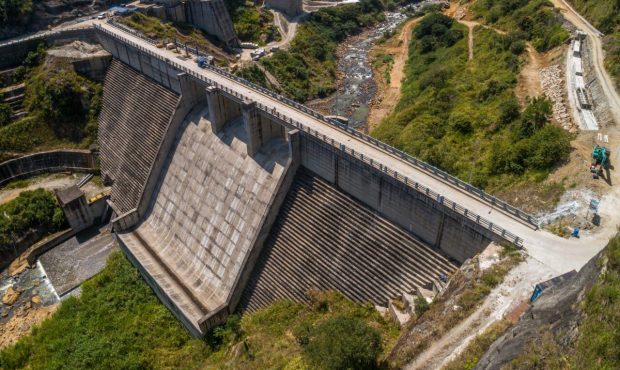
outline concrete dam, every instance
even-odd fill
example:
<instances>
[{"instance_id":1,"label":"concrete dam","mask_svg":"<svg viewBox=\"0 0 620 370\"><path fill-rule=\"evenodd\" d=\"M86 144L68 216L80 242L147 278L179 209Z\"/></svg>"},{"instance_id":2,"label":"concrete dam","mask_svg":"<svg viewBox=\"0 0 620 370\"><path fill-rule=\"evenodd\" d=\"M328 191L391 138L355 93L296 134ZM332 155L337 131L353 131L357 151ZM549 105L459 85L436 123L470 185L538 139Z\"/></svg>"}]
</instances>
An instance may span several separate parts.
<instances>
[{"instance_id":1,"label":"concrete dam","mask_svg":"<svg viewBox=\"0 0 620 370\"><path fill-rule=\"evenodd\" d=\"M305 107L214 67L200 68L189 58L155 46L153 41L103 22L96 24L93 37L115 57L105 76L103 106L99 119L99 157L102 179L113 187L109 204L114 212L112 223L121 247L159 297L192 334L200 337L235 311L255 310L283 297L304 302L309 288L336 289L351 299L383 305L395 295L433 284L443 275L450 275L458 265L494 241L504 241L520 246L524 241L504 227L514 224L532 228L532 217L426 164L347 127L331 121ZM470 204L493 208L493 221L486 220ZM450 199L453 195L467 204Z\"/></svg>"}]
</instances>

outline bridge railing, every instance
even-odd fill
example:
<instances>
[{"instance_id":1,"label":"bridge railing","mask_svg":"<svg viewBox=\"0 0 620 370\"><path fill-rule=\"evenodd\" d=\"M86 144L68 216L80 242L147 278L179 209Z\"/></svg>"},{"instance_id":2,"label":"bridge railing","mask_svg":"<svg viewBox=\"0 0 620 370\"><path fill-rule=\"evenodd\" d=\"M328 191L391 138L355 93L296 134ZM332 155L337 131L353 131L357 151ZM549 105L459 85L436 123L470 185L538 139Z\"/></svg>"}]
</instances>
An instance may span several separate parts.
<instances>
[{"instance_id":1,"label":"bridge railing","mask_svg":"<svg viewBox=\"0 0 620 370\"><path fill-rule=\"evenodd\" d=\"M537 218L502 200L497 198L474 186L438 168L416 158L398 149L337 121L328 119L323 115L311 109L304 105L244 79L216 66L207 65L205 68L213 71L230 79L249 87L295 108L313 117L338 128L383 150L448 183L461 189L522 220L538 228L538 222ZM142 34L128 27L116 23L110 20L110 24L151 44L156 44L157 41L149 38ZM176 46L186 50L197 56L206 56L206 53L201 53L197 47L192 48L175 40Z\"/></svg>"},{"instance_id":2,"label":"bridge railing","mask_svg":"<svg viewBox=\"0 0 620 370\"><path fill-rule=\"evenodd\" d=\"M328 124L336 127L354 136L364 140L387 152L400 158L429 173L477 196L495 206L535 226L537 225L535 218L520 210L455 177L397 149L336 121L326 119L323 115L289 99L234 75L218 67L207 65L206 68L276 99ZM523 240L517 236L450 200L409 178L370 158L365 157L342 144L321 134L302 123L292 119L273 108L257 103L257 108L269 114L273 115L292 126L315 137L339 150L343 151L391 176L409 187L425 194L436 201L489 230L502 238L519 246L523 246ZM182 65L174 60L166 58L120 35L111 32L99 25L95 25L96 29L122 41L146 54L169 63L178 70L190 75L231 95L241 100L245 99L244 95ZM113 23L109 23L126 32L132 33L151 44L155 44L155 41L132 31L127 31Z\"/></svg>"}]
</instances>

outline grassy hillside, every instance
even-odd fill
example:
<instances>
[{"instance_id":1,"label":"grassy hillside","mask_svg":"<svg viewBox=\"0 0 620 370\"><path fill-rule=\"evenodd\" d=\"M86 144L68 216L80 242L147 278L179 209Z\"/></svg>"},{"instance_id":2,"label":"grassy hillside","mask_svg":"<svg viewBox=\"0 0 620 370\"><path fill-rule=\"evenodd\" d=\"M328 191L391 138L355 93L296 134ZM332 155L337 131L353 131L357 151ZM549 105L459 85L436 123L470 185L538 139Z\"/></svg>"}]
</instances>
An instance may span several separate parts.
<instances>
[{"instance_id":1,"label":"grassy hillside","mask_svg":"<svg viewBox=\"0 0 620 370\"><path fill-rule=\"evenodd\" d=\"M521 67L522 40L481 27L475 27L474 59L468 62L466 28L445 16L436 13L427 16L414 28L401 98L394 112L373 131L372 135L478 186L485 187L492 191L502 189L515 183L541 180L556 165L566 159L569 153L569 135L561 129L548 123L551 112L550 102L544 98L532 100L522 112L514 93L516 79Z\"/></svg>"},{"instance_id":2,"label":"grassy hillside","mask_svg":"<svg viewBox=\"0 0 620 370\"><path fill-rule=\"evenodd\" d=\"M398 334L396 325L383 319L372 305L355 304L336 293L312 293L312 305L307 306L287 301L279 301L264 309L240 319L233 315L226 325L213 331L205 342L191 338L182 326L160 302L121 252L111 254L104 271L83 285L81 298L68 298L53 316L13 346L0 351L0 369L82 369L86 368L107 369L285 369L313 369L328 365L332 369L360 368L356 364L364 364L366 368L372 368L385 347L389 349Z\"/></svg>"},{"instance_id":3,"label":"grassy hillside","mask_svg":"<svg viewBox=\"0 0 620 370\"><path fill-rule=\"evenodd\" d=\"M349 36L360 33L363 29L383 19L383 5L377 0L363 0L359 3L330 8L326 8L312 14L308 20L299 26L295 37L289 50L282 50L275 52L273 56L261 60L262 64L275 76L283 87L284 93L296 100L302 102L315 98L323 98L335 91L336 73L336 47Z\"/></svg>"},{"instance_id":4,"label":"grassy hillside","mask_svg":"<svg viewBox=\"0 0 620 370\"><path fill-rule=\"evenodd\" d=\"M534 47L539 51L546 51L558 46L568 39L569 33L563 28L560 14L548 0L476 0L471 8L476 16L483 18L485 22L510 33L513 38L531 41Z\"/></svg>"},{"instance_id":5,"label":"grassy hillside","mask_svg":"<svg viewBox=\"0 0 620 370\"><path fill-rule=\"evenodd\" d=\"M582 15L600 31L605 34L603 40L606 53L606 67L615 80L616 88L620 90L620 2L615 0L568 0L581 15Z\"/></svg>"},{"instance_id":6,"label":"grassy hillside","mask_svg":"<svg viewBox=\"0 0 620 370\"><path fill-rule=\"evenodd\" d=\"M0 162L9 158L15 154L61 147L87 147L96 140L97 130L97 120L102 98L102 85L76 73L70 64L54 63L43 63L45 51L42 47L27 57L21 69L21 74L26 86L24 102L28 115L14 122L0 125Z\"/></svg>"}]
</instances>

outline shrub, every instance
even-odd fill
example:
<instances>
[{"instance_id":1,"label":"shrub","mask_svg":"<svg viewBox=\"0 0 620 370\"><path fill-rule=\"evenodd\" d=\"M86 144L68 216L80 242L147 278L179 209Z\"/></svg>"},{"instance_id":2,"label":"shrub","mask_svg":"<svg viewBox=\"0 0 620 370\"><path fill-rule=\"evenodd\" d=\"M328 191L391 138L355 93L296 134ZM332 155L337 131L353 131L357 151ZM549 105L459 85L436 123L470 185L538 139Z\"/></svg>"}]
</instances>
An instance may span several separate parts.
<instances>
[{"instance_id":1,"label":"shrub","mask_svg":"<svg viewBox=\"0 0 620 370\"><path fill-rule=\"evenodd\" d=\"M59 230L67 224L64 215L53 194L43 189L38 189L33 191L26 191L21 193L18 197L7 203L0 206L0 248L7 247L17 240L25 235L30 229L39 229L54 232Z\"/></svg>"},{"instance_id":2,"label":"shrub","mask_svg":"<svg viewBox=\"0 0 620 370\"><path fill-rule=\"evenodd\" d=\"M427 311L430 307L429 303L423 298L417 297L415 300L415 307L414 305L415 312L417 316L420 316Z\"/></svg>"},{"instance_id":3,"label":"shrub","mask_svg":"<svg viewBox=\"0 0 620 370\"><path fill-rule=\"evenodd\" d=\"M377 360L382 348L380 334L359 318L340 315L326 320L316 326L311 332L309 342L304 348L304 353L309 363L316 368L333 370L358 369L372 369L377 367Z\"/></svg>"},{"instance_id":4,"label":"shrub","mask_svg":"<svg viewBox=\"0 0 620 370\"><path fill-rule=\"evenodd\" d=\"M10 122L12 113L12 110L9 105L1 103L0 104L0 127L6 126Z\"/></svg>"}]
</instances>

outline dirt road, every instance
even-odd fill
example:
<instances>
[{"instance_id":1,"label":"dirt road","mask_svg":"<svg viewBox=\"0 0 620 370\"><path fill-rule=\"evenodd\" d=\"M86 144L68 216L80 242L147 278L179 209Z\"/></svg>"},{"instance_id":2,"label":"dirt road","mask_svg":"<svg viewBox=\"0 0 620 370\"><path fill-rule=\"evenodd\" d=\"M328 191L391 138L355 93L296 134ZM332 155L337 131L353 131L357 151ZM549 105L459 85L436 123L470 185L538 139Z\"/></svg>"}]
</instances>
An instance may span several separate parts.
<instances>
[{"instance_id":1,"label":"dirt road","mask_svg":"<svg viewBox=\"0 0 620 370\"><path fill-rule=\"evenodd\" d=\"M592 45L592 54L596 75L609 104L610 109L616 123L620 123L620 97L614 87L613 81L604 66L604 52L602 46L601 33L584 18L578 13L564 0L551 0L554 6L558 8L566 19L588 35Z\"/></svg>"},{"instance_id":2,"label":"dirt road","mask_svg":"<svg viewBox=\"0 0 620 370\"><path fill-rule=\"evenodd\" d=\"M485 330L496 321L502 319L512 309L522 302L527 301L533 286L537 283L548 279L555 274L544 265L532 258L528 258L509 272L502 283L492 290L490 294L476 311L442 336L438 341L434 342L424 351L418 355L414 361L407 365L406 370L423 370L439 369L453 359L466 348L470 341Z\"/></svg>"},{"instance_id":3,"label":"dirt road","mask_svg":"<svg viewBox=\"0 0 620 370\"><path fill-rule=\"evenodd\" d=\"M390 74L390 81L388 85L382 78L380 73L374 73L378 88L377 94L368 115L367 126L368 133L373 130L383 119L393 111L400 98L400 94L402 83L405 78L405 68L408 57L412 31L420 18L407 21L397 36L388 41L383 45L374 46L371 52L373 57L380 53L393 55L394 61Z\"/></svg>"}]
</instances>

